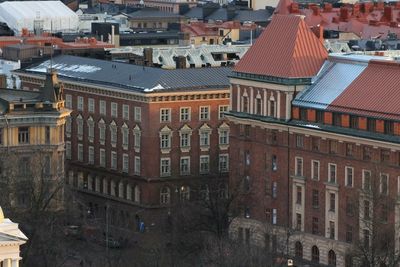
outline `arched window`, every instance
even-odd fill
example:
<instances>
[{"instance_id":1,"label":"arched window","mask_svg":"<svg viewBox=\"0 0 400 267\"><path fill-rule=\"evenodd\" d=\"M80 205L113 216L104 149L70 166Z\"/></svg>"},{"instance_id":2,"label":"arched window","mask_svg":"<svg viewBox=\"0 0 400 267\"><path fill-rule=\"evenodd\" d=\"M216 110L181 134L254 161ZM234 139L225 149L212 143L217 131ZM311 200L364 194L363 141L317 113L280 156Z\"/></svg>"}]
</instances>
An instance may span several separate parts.
<instances>
[{"instance_id":1,"label":"arched window","mask_svg":"<svg viewBox=\"0 0 400 267\"><path fill-rule=\"evenodd\" d=\"M299 258L303 258L303 247L301 242L299 241L298 240L295 244L295 256Z\"/></svg>"},{"instance_id":2,"label":"arched window","mask_svg":"<svg viewBox=\"0 0 400 267\"><path fill-rule=\"evenodd\" d=\"M249 110L248 96L247 98L247 96L243 96L243 110L241 111L246 112L250 111Z\"/></svg>"},{"instance_id":3,"label":"arched window","mask_svg":"<svg viewBox=\"0 0 400 267\"><path fill-rule=\"evenodd\" d=\"M328 253L328 264L332 266L336 266L336 253L332 250L331 249Z\"/></svg>"},{"instance_id":4,"label":"arched window","mask_svg":"<svg viewBox=\"0 0 400 267\"><path fill-rule=\"evenodd\" d=\"M185 201L190 199L190 187L188 186L182 186L180 192L180 197L182 201Z\"/></svg>"},{"instance_id":5,"label":"arched window","mask_svg":"<svg viewBox=\"0 0 400 267\"><path fill-rule=\"evenodd\" d=\"M317 246L313 246L312 248L311 255L311 260L314 262L319 262L319 250Z\"/></svg>"},{"instance_id":6,"label":"arched window","mask_svg":"<svg viewBox=\"0 0 400 267\"><path fill-rule=\"evenodd\" d=\"M139 203L140 203L140 189L138 185L137 184L134 188L134 202Z\"/></svg>"},{"instance_id":7,"label":"arched window","mask_svg":"<svg viewBox=\"0 0 400 267\"><path fill-rule=\"evenodd\" d=\"M164 187L160 190L160 204L169 204L170 202L170 191L169 187L166 186Z\"/></svg>"}]
</instances>

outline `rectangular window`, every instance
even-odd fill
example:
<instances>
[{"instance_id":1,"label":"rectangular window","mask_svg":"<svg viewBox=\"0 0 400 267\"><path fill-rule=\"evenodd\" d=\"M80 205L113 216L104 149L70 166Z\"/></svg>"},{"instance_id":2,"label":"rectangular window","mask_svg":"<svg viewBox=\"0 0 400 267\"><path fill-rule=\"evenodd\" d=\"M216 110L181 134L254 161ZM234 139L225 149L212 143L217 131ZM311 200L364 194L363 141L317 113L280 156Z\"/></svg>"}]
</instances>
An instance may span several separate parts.
<instances>
[{"instance_id":1,"label":"rectangular window","mask_svg":"<svg viewBox=\"0 0 400 267\"><path fill-rule=\"evenodd\" d=\"M68 94L66 94L65 97L65 104L66 108L72 109L72 96Z\"/></svg>"},{"instance_id":2,"label":"rectangular window","mask_svg":"<svg viewBox=\"0 0 400 267\"><path fill-rule=\"evenodd\" d=\"M337 149L337 141L333 140L329 140L329 152L332 154L336 154L338 150Z\"/></svg>"},{"instance_id":3,"label":"rectangular window","mask_svg":"<svg viewBox=\"0 0 400 267\"><path fill-rule=\"evenodd\" d=\"M309 120L308 119L307 113L308 113L307 109L303 108L300 108L300 120L305 121Z\"/></svg>"},{"instance_id":4,"label":"rectangular window","mask_svg":"<svg viewBox=\"0 0 400 267\"><path fill-rule=\"evenodd\" d=\"M124 126L123 126L121 130L122 134L122 144L125 148L123 149L127 149L127 147L129 144L129 129Z\"/></svg>"},{"instance_id":5,"label":"rectangular window","mask_svg":"<svg viewBox=\"0 0 400 267\"><path fill-rule=\"evenodd\" d=\"M163 133L165 134L161 134L161 141L160 146L163 150L164 149L170 148L170 135L171 137L170 133Z\"/></svg>"},{"instance_id":6,"label":"rectangular window","mask_svg":"<svg viewBox=\"0 0 400 267\"><path fill-rule=\"evenodd\" d=\"M82 96L78 96L78 99L77 108L79 111L83 111L84 109L84 100Z\"/></svg>"},{"instance_id":7,"label":"rectangular window","mask_svg":"<svg viewBox=\"0 0 400 267\"><path fill-rule=\"evenodd\" d=\"M180 162L180 174L182 175L186 175L190 174L190 157L181 157Z\"/></svg>"},{"instance_id":8,"label":"rectangular window","mask_svg":"<svg viewBox=\"0 0 400 267\"><path fill-rule=\"evenodd\" d=\"M272 155L272 170L275 171L277 170L277 159L276 155Z\"/></svg>"},{"instance_id":9,"label":"rectangular window","mask_svg":"<svg viewBox=\"0 0 400 267\"><path fill-rule=\"evenodd\" d=\"M313 208L318 208L319 206L319 191L315 189L313 189L312 192L312 204Z\"/></svg>"},{"instance_id":10,"label":"rectangular window","mask_svg":"<svg viewBox=\"0 0 400 267\"><path fill-rule=\"evenodd\" d=\"M113 151L111 153L111 169L117 169L117 153Z\"/></svg>"},{"instance_id":11,"label":"rectangular window","mask_svg":"<svg viewBox=\"0 0 400 267\"><path fill-rule=\"evenodd\" d=\"M297 204L301 205L302 201L302 187L300 186L296 186L296 204Z\"/></svg>"},{"instance_id":12,"label":"rectangular window","mask_svg":"<svg viewBox=\"0 0 400 267\"><path fill-rule=\"evenodd\" d=\"M382 149L381 152L381 162L388 163L390 162L390 150L388 150Z\"/></svg>"},{"instance_id":13,"label":"rectangular window","mask_svg":"<svg viewBox=\"0 0 400 267\"><path fill-rule=\"evenodd\" d=\"M353 144L347 143L346 144L346 156L351 157L353 156L354 149Z\"/></svg>"},{"instance_id":14,"label":"rectangular window","mask_svg":"<svg viewBox=\"0 0 400 267\"><path fill-rule=\"evenodd\" d=\"M219 144L221 145L225 145L229 144L229 134L228 130L220 130L219 133Z\"/></svg>"},{"instance_id":15,"label":"rectangular window","mask_svg":"<svg viewBox=\"0 0 400 267\"><path fill-rule=\"evenodd\" d=\"M104 123L99 123L99 137L100 141L105 141L105 131L106 127L105 127Z\"/></svg>"},{"instance_id":16,"label":"rectangular window","mask_svg":"<svg viewBox=\"0 0 400 267\"><path fill-rule=\"evenodd\" d=\"M82 163L83 159L83 144L78 144L78 161L81 161Z\"/></svg>"},{"instance_id":17,"label":"rectangular window","mask_svg":"<svg viewBox=\"0 0 400 267\"><path fill-rule=\"evenodd\" d=\"M319 222L318 217L313 217L312 220L312 234L316 235L319 234Z\"/></svg>"},{"instance_id":18,"label":"rectangular window","mask_svg":"<svg viewBox=\"0 0 400 267\"><path fill-rule=\"evenodd\" d=\"M100 100L99 103L99 111L100 115L106 115L106 101L102 100Z\"/></svg>"},{"instance_id":19,"label":"rectangular window","mask_svg":"<svg viewBox=\"0 0 400 267\"><path fill-rule=\"evenodd\" d=\"M295 160L296 160L295 163L295 175L298 176L303 176L303 158L299 157L296 157Z\"/></svg>"},{"instance_id":20,"label":"rectangular window","mask_svg":"<svg viewBox=\"0 0 400 267\"><path fill-rule=\"evenodd\" d=\"M335 193L330 193L330 202L329 211L335 212L336 202L336 197Z\"/></svg>"},{"instance_id":21,"label":"rectangular window","mask_svg":"<svg viewBox=\"0 0 400 267\"><path fill-rule=\"evenodd\" d=\"M209 108L208 106L201 106L200 108L199 119L202 120L208 120L210 119Z\"/></svg>"},{"instance_id":22,"label":"rectangular window","mask_svg":"<svg viewBox=\"0 0 400 267\"><path fill-rule=\"evenodd\" d=\"M207 131L203 131L201 132L200 133L200 146L209 146L209 137L210 133Z\"/></svg>"},{"instance_id":23,"label":"rectangular window","mask_svg":"<svg viewBox=\"0 0 400 267\"><path fill-rule=\"evenodd\" d=\"M353 187L354 168L352 167L350 167L346 166L345 169L346 185L346 186L351 187Z\"/></svg>"},{"instance_id":24,"label":"rectangular window","mask_svg":"<svg viewBox=\"0 0 400 267\"><path fill-rule=\"evenodd\" d=\"M204 174L205 173L209 173L209 157L208 155L206 156L200 156L200 173Z\"/></svg>"},{"instance_id":25,"label":"rectangular window","mask_svg":"<svg viewBox=\"0 0 400 267\"><path fill-rule=\"evenodd\" d=\"M95 106L94 99L92 98L88 98L88 112L90 113L94 113L95 111Z\"/></svg>"},{"instance_id":26,"label":"rectangular window","mask_svg":"<svg viewBox=\"0 0 400 267\"><path fill-rule=\"evenodd\" d=\"M329 180L327 180L331 183L336 183L336 164L331 164L331 163L327 166L329 166L329 171L328 176L329 174Z\"/></svg>"},{"instance_id":27,"label":"rectangular window","mask_svg":"<svg viewBox=\"0 0 400 267\"><path fill-rule=\"evenodd\" d=\"M222 172L228 172L229 168L228 163L228 154L221 154L223 155L219 155L219 171Z\"/></svg>"},{"instance_id":28,"label":"rectangular window","mask_svg":"<svg viewBox=\"0 0 400 267\"><path fill-rule=\"evenodd\" d=\"M277 224L277 209L275 208L273 209L272 210L272 223L273 225Z\"/></svg>"},{"instance_id":29,"label":"rectangular window","mask_svg":"<svg viewBox=\"0 0 400 267\"><path fill-rule=\"evenodd\" d=\"M180 121L190 121L191 117L191 113L190 110L192 110L188 107L183 107L181 108L180 109Z\"/></svg>"},{"instance_id":30,"label":"rectangular window","mask_svg":"<svg viewBox=\"0 0 400 267\"><path fill-rule=\"evenodd\" d=\"M304 144L303 137L302 135L296 135L296 147L302 148Z\"/></svg>"},{"instance_id":31,"label":"rectangular window","mask_svg":"<svg viewBox=\"0 0 400 267\"><path fill-rule=\"evenodd\" d=\"M110 140L111 138L111 143L116 144L117 142L117 127L114 125L110 125L110 133L111 137Z\"/></svg>"},{"instance_id":32,"label":"rectangular window","mask_svg":"<svg viewBox=\"0 0 400 267\"><path fill-rule=\"evenodd\" d=\"M273 182L272 185L272 198L275 198L273 199L277 198L277 182Z\"/></svg>"},{"instance_id":33,"label":"rectangular window","mask_svg":"<svg viewBox=\"0 0 400 267\"><path fill-rule=\"evenodd\" d=\"M313 180L319 180L320 165L319 161L314 160L313 159L311 163L312 165L312 170L311 168L312 173L311 175Z\"/></svg>"},{"instance_id":34,"label":"rectangular window","mask_svg":"<svg viewBox=\"0 0 400 267\"><path fill-rule=\"evenodd\" d=\"M134 113L134 115L135 121L140 122L141 120L141 115L142 117L141 112L141 107L135 107L134 110L135 115Z\"/></svg>"},{"instance_id":35,"label":"rectangular window","mask_svg":"<svg viewBox=\"0 0 400 267\"><path fill-rule=\"evenodd\" d=\"M135 175L140 175L141 173L141 158L139 156L135 156L134 167L134 171Z\"/></svg>"},{"instance_id":36,"label":"rectangular window","mask_svg":"<svg viewBox=\"0 0 400 267\"><path fill-rule=\"evenodd\" d=\"M385 121L384 124L384 133L386 134L393 135L394 131L394 125L392 121Z\"/></svg>"},{"instance_id":37,"label":"rectangular window","mask_svg":"<svg viewBox=\"0 0 400 267\"><path fill-rule=\"evenodd\" d=\"M329 227L330 231L329 230L330 234L330 239L335 239L335 223L334 221L330 221L329 223Z\"/></svg>"},{"instance_id":38,"label":"rectangular window","mask_svg":"<svg viewBox=\"0 0 400 267\"><path fill-rule=\"evenodd\" d=\"M389 175L384 173L381 173L380 176L380 193L384 195L388 195L389 188L388 187Z\"/></svg>"},{"instance_id":39,"label":"rectangular window","mask_svg":"<svg viewBox=\"0 0 400 267\"><path fill-rule=\"evenodd\" d=\"M124 120L129 120L129 105L123 104L123 113L122 115Z\"/></svg>"},{"instance_id":40,"label":"rectangular window","mask_svg":"<svg viewBox=\"0 0 400 267\"><path fill-rule=\"evenodd\" d=\"M316 113L316 122L319 123L324 123L324 112L320 110L317 110Z\"/></svg>"},{"instance_id":41,"label":"rectangular window","mask_svg":"<svg viewBox=\"0 0 400 267\"><path fill-rule=\"evenodd\" d=\"M358 117L354 116L351 115L350 118L350 128L354 129L358 129Z\"/></svg>"},{"instance_id":42,"label":"rectangular window","mask_svg":"<svg viewBox=\"0 0 400 267\"><path fill-rule=\"evenodd\" d=\"M71 159L71 143L72 142L68 141L66 143L66 157L67 159Z\"/></svg>"},{"instance_id":43,"label":"rectangular window","mask_svg":"<svg viewBox=\"0 0 400 267\"><path fill-rule=\"evenodd\" d=\"M170 159L168 158L161 158L161 162L160 166L161 170L160 169L161 176L169 176L170 174Z\"/></svg>"},{"instance_id":44,"label":"rectangular window","mask_svg":"<svg viewBox=\"0 0 400 267\"><path fill-rule=\"evenodd\" d=\"M366 146L364 146L363 149L363 160L371 160L371 148Z\"/></svg>"},{"instance_id":45,"label":"rectangular window","mask_svg":"<svg viewBox=\"0 0 400 267\"><path fill-rule=\"evenodd\" d=\"M94 148L93 146L89 146L88 151L88 163L93 165L94 163Z\"/></svg>"},{"instance_id":46,"label":"rectangular window","mask_svg":"<svg viewBox=\"0 0 400 267\"><path fill-rule=\"evenodd\" d=\"M50 128L49 126L45 126L45 142L46 144L50 144Z\"/></svg>"},{"instance_id":47,"label":"rectangular window","mask_svg":"<svg viewBox=\"0 0 400 267\"><path fill-rule=\"evenodd\" d=\"M351 199L352 198L347 196L346 199L346 214L349 216L353 216L354 214L354 207L353 203Z\"/></svg>"},{"instance_id":48,"label":"rectangular window","mask_svg":"<svg viewBox=\"0 0 400 267\"><path fill-rule=\"evenodd\" d=\"M170 114L171 110L168 108L164 108L160 109L160 122L169 122L171 121Z\"/></svg>"},{"instance_id":49,"label":"rectangular window","mask_svg":"<svg viewBox=\"0 0 400 267\"><path fill-rule=\"evenodd\" d=\"M301 230L302 222L302 217L300 213L296 213L296 230L300 231Z\"/></svg>"},{"instance_id":50,"label":"rectangular window","mask_svg":"<svg viewBox=\"0 0 400 267\"><path fill-rule=\"evenodd\" d=\"M141 132L137 130L134 130L134 147L136 148L140 148L141 144Z\"/></svg>"},{"instance_id":51,"label":"rectangular window","mask_svg":"<svg viewBox=\"0 0 400 267\"><path fill-rule=\"evenodd\" d=\"M262 113L262 99L260 98L256 98L255 102L255 106L256 110L255 112L257 115L261 115Z\"/></svg>"},{"instance_id":52,"label":"rectangular window","mask_svg":"<svg viewBox=\"0 0 400 267\"><path fill-rule=\"evenodd\" d=\"M190 146L190 133L181 133L180 138L180 144L181 148L191 147Z\"/></svg>"},{"instance_id":53,"label":"rectangular window","mask_svg":"<svg viewBox=\"0 0 400 267\"><path fill-rule=\"evenodd\" d=\"M123 154L122 170L123 172L128 173L129 169L129 155L127 154Z\"/></svg>"},{"instance_id":54,"label":"rectangular window","mask_svg":"<svg viewBox=\"0 0 400 267\"><path fill-rule=\"evenodd\" d=\"M312 150L317 151L321 150L320 149L320 138L316 137L312 137Z\"/></svg>"},{"instance_id":55,"label":"rectangular window","mask_svg":"<svg viewBox=\"0 0 400 267\"><path fill-rule=\"evenodd\" d=\"M18 143L21 144L29 144L30 142L29 127L19 127L18 130Z\"/></svg>"},{"instance_id":56,"label":"rectangular window","mask_svg":"<svg viewBox=\"0 0 400 267\"><path fill-rule=\"evenodd\" d=\"M106 154L104 149L100 149L100 158L99 163L101 167L105 167L106 165Z\"/></svg>"},{"instance_id":57,"label":"rectangular window","mask_svg":"<svg viewBox=\"0 0 400 267\"><path fill-rule=\"evenodd\" d=\"M376 123L375 119L369 118L367 118L367 130L371 132L375 132L376 128Z\"/></svg>"},{"instance_id":58,"label":"rectangular window","mask_svg":"<svg viewBox=\"0 0 400 267\"><path fill-rule=\"evenodd\" d=\"M337 113L333 113L333 118L332 116L333 124L333 125L338 126L340 127L341 125L341 114Z\"/></svg>"},{"instance_id":59,"label":"rectangular window","mask_svg":"<svg viewBox=\"0 0 400 267\"><path fill-rule=\"evenodd\" d=\"M118 104L114 102L111 102L111 116L116 118L117 116L118 118Z\"/></svg>"},{"instance_id":60,"label":"rectangular window","mask_svg":"<svg viewBox=\"0 0 400 267\"><path fill-rule=\"evenodd\" d=\"M370 202L367 200L365 200L363 201L364 205L364 219L369 220L370 218Z\"/></svg>"},{"instance_id":61,"label":"rectangular window","mask_svg":"<svg viewBox=\"0 0 400 267\"><path fill-rule=\"evenodd\" d=\"M223 119L224 117L224 113L228 112L228 110L229 106L227 105L220 105L219 108L219 112L218 116L219 120Z\"/></svg>"},{"instance_id":62,"label":"rectangular window","mask_svg":"<svg viewBox=\"0 0 400 267\"><path fill-rule=\"evenodd\" d=\"M363 170L363 190L368 191L370 191L371 187L371 172L368 170Z\"/></svg>"}]
</instances>

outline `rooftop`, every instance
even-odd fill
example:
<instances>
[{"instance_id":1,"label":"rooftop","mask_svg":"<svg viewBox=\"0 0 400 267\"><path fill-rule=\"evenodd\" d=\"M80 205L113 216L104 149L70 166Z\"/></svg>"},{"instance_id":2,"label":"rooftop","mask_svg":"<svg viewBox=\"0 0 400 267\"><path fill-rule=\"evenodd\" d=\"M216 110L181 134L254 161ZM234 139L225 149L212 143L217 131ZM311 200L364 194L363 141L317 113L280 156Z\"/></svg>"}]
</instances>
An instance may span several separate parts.
<instances>
[{"instance_id":1,"label":"rooftop","mask_svg":"<svg viewBox=\"0 0 400 267\"><path fill-rule=\"evenodd\" d=\"M198 68L167 70L156 68L139 66L130 64L65 55L63 55L57 57L53 58L52 68L56 70L60 79L78 81L89 84L109 86L120 89L145 93L156 91L175 90L202 90L211 88L216 89L224 89L229 87L229 81L228 76L231 72L231 68ZM39 64L29 67L21 71L38 74L44 74L50 66L50 59Z\"/></svg>"}]
</instances>

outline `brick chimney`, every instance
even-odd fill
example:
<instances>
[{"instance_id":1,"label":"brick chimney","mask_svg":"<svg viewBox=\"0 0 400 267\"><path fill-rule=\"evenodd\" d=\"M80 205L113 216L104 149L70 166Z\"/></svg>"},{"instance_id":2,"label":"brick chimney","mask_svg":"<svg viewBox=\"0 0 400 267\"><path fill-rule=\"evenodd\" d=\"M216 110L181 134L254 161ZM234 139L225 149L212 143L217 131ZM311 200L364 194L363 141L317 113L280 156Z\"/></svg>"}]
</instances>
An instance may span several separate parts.
<instances>
[{"instance_id":1,"label":"brick chimney","mask_svg":"<svg viewBox=\"0 0 400 267\"><path fill-rule=\"evenodd\" d=\"M348 21L349 17L349 11L348 7L342 6L340 9L340 20L343 21Z\"/></svg>"},{"instance_id":2,"label":"brick chimney","mask_svg":"<svg viewBox=\"0 0 400 267\"><path fill-rule=\"evenodd\" d=\"M392 13L393 14L392 10L392 6L385 6L384 9L384 14L382 18L383 19L389 22L391 22L393 19Z\"/></svg>"},{"instance_id":3,"label":"brick chimney","mask_svg":"<svg viewBox=\"0 0 400 267\"><path fill-rule=\"evenodd\" d=\"M323 26L319 25L315 26L312 29L313 33L318 37L321 42L323 42L324 38L323 37L323 33L324 31Z\"/></svg>"},{"instance_id":4,"label":"brick chimney","mask_svg":"<svg viewBox=\"0 0 400 267\"><path fill-rule=\"evenodd\" d=\"M332 10L332 4L330 3L326 3L325 2L323 11L326 12L331 12Z\"/></svg>"}]
</instances>

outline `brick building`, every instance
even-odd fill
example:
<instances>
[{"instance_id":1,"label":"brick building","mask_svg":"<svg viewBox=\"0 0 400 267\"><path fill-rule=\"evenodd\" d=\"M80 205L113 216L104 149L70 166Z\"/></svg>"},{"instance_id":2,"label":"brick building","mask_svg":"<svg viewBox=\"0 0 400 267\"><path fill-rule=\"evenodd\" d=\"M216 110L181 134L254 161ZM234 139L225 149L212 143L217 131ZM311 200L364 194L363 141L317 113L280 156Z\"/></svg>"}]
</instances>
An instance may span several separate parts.
<instances>
[{"instance_id":1,"label":"brick building","mask_svg":"<svg viewBox=\"0 0 400 267\"><path fill-rule=\"evenodd\" d=\"M178 200L195 199L201 191L208 192L207 179L221 179L221 187L225 188L228 169L229 127L222 116L229 106L229 81L227 76L232 70L228 68L214 68L166 70L113 62L69 56L61 56L53 59L53 68L56 68L65 87L66 106L74 110L66 128L67 183L81 192L86 206L97 216L101 216L106 202L112 206L110 218L117 218L121 223L134 222L135 212L151 210L163 210ZM25 89L33 89L43 83L43 72L51 62L47 61L18 73Z\"/></svg>"},{"instance_id":2,"label":"brick building","mask_svg":"<svg viewBox=\"0 0 400 267\"><path fill-rule=\"evenodd\" d=\"M243 185L245 199L237 205L243 212L243 217L236 218L230 227L232 236L271 250L290 255L298 260L307 260L317 265L344 266L354 266L364 259L355 253L361 243L367 250L378 243L387 245L385 250L395 252L399 249L398 233L399 205L397 201L400 185L399 111L397 103L400 96L397 89L399 70L398 63L389 58L358 55L328 55L319 39L311 33L301 16L275 15L271 23L235 68L231 76L231 110L228 116L231 134L230 183ZM385 241L377 241L375 237L378 226L385 231ZM385 263L383 255L377 255L379 259ZM365 262L360 266L367 266Z\"/></svg>"}]
</instances>

